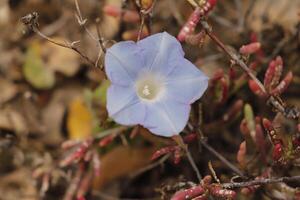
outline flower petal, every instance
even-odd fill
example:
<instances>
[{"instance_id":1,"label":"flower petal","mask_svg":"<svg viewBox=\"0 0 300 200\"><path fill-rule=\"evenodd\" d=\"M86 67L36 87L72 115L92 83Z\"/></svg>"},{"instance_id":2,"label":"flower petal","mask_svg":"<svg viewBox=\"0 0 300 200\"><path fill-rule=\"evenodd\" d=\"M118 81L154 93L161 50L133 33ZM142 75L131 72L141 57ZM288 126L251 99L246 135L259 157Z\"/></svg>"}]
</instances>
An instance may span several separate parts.
<instances>
[{"instance_id":1,"label":"flower petal","mask_svg":"<svg viewBox=\"0 0 300 200\"><path fill-rule=\"evenodd\" d=\"M159 72L163 75L168 73L172 70L173 66L172 63L171 65L173 59L184 56L184 53L180 43L178 42L176 38L166 32L162 32L164 33L158 33L148 37L138 42L137 45L142 49L142 53L144 58L146 68L153 71L158 72Z\"/></svg>"},{"instance_id":2,"label":"flower petal","mask_svg":"<svg viewBox=\"0 0 300 200\"><path fill-rule=\"evenodd\" d=\"M161 101L151 104L147 104L147 111L145 121L141 124L147 128L153 133L157 135L162 136L168 137L179 134L183 130L187 123L189 117L190 109L190 105L168 100L169 101Z\"/></svg>"},{"instance_id":3,"label":"flower petal","mask_svg":"<svg viewBox=\"0 0 300 200\"><path fill-rule=\"evenodd\" d=\"M189 61L184 58L179 60L178 60L174 69L168 75L165 82L167 90L168 95L174 99L180 102L190 104L194 102L202 96L208 86L208 77L199 69Z\"/></svg>"},{"instance_id":4,"label":"flower petal","mask_svg":"<svg viewBox=\"0 0 300 200\"><path fill-rule=\"evenodd\" d=\"M140 102L139 98L137 97L135 92L133 88L129 87L124 87L113 85L111 85L108 90L107 93L107 109L110 117L114 119L117 123L125 125L133 125L138 124L144 120L146 111L146 108L144 104Z\"/></svg>"},{"instance_id":5,"label":"flower petal","mask_svg":"<svg viewBox=\"0 0 300 200\"><path fill-rule=\"evenodd\" d=\"M121 42L117 43L107 50L105 57L105 67L106 73L108 77L112 83L124 86L126 85L130 85L136 78L141 69L144 65L142 61L142 57L140 54L140 50L136 43L132 41Z\"/></svg>"}]
</instances>

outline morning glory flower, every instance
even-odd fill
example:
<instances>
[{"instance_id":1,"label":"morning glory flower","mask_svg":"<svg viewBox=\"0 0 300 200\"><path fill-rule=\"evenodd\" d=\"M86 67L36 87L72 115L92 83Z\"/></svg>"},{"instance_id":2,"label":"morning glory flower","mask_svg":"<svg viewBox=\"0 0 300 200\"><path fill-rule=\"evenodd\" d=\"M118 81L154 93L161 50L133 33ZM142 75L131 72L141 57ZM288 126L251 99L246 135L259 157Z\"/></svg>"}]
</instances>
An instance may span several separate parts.
<instances>
[{"instance_id":1,"label":"morning glory flower","mask_svg":"<svg viewBox=\"0 0 300 200\"><path fill-rule=\"evenodd\" d=\"M115 44L107 50L105 57L105 69L108 79L112 82L107 92L107 108L109 116L114 119L117 123L124 125L135 125L139 124L148 129L156 135L168 137L179 134L183 130L187 123L192 103L201 97L207 88L208 84L208 77L184 57L184 53L180 43L176 39L167 32L155 34L137 42L129 41L120 42Z\"/></svg>"}]
</instances>

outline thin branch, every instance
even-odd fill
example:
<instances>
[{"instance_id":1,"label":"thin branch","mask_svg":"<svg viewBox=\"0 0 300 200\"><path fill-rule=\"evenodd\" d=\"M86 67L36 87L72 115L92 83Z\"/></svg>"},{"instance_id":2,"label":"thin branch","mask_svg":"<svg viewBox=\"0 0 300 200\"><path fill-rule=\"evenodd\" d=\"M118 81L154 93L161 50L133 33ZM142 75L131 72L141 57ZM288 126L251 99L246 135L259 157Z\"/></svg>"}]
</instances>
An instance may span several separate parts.
<instances>
[{"instance_id":1,"label":"thin branch","mask_svg":"<svg viewBox=\"0 0 300 200\"><path fill-rule=\"evenodd\" d=\"M77 53L89 63L93 65L94 65L94 61L90 60L88 56L87 56L78 49L74 45L80 41L77 41L67 44L56 41L47 36L41 32L38 28L39 24L38 23L38 18L39 16L37 12L35 12L28 14L20 19L23 23L25 25L31 30L37 34L41 37L50 42L61 47L71 49Z\"/></svg>"},{"instance_id":2,"label":"thin branch","mask_svg":"<svg viewBox=\"0 0 300 200\"><path fill-rule=\"evenodd\" d=\"M240 54L233 51L227 48L221 40L213 33L212 29L204 19L203 18L200 22L203 28L211 39L214 42L228 55L233 63L241 67L252 80L257 84L261 91L265 96L269 97L268 102L277 110L283 114L286 118L297 119L300 117L299 111L299 107L294 107L291 109L287 108L284 103L279 96L275 96L269 93L266 89L263 84L256 76L243 60L240 58L242 58ZM277 108L280 107L280 109Z\"/></svg>"},{"instance_id":3,"label":"thin branch","mask_svg":"<svg viewBox=\"0 0 300 200\"><path fill-rule=\"evenodd\" d=\"M83 18L79 5L78 0L74 0L76 8L77 14L76 12L76 17L79 25L84 28L84 29L92 40L94 40L98 42L102 51L103 52L99 51L97 58L94 65L96 66L94 67L98 67L99 62L101 57L102 52L106 53L106 49L104 43L104 41L101 33L100 30L98 23L99 23L99 19L96 19L96 24L97 36L99 37L94 36L90 30L88 29L86 25L87 19ZM102 68L104 67L99 67Z\"/></svg>"},{"instance_id":4,"label":"thin branch","mask_svg":"<svg viewBox=\"0 0 300 200\"><path fill-rule=\"evenodd\" d=\"M142 1L140 0L137 2L136 0L136 7L138 10L140 14L141 21L138 34L137 41L139 41L143 32L144 26L146 26L149 36L151 33L151 19L154 8L156 4L156 0L153 0L153 1L150 8L144 9L142 6Z\"/></svg>"},{"instance_id":5,"label":"thin branch","mask_svg":"<svg viewBox=\"0 0 300 200\"><path fill-rule=\"evenodd\" d=\"M260 179L244 182L226 183L225 183L221 185L225 188L234 188L247 187L257 185L273 184L278 183L284 182L285 183L296 181L300 181L300 176L294 176L292 177L284 177L276 178Z\"/></svg>"},{"instance_id":6,"label":"thin branch","mask_svg":"<svg viewBox=\"0 0 300 200\"><path fill-rule=\"evenodd\" d=\"M198 134L198 140L201 146L202 146L206 149L216 157L224 164L234 172L240 176L242 177L246 177L245 176L241 170L240 170L223 156L218 152L211 146L209 145L204 137L204 135L202 131L199 126L197 127L195 127L190 124L187 125L190 125L190 129L194 131ZM201 122L200 123L201 125Z\"/></svg>"},{"instance_id":7,"label":"thin branch","mask_svg":"<svg viewBox=\"0 0 300 200\"><path fill-rule=\"evenodd\" d=\"M102 131L102 132L98 133L94 136L95 137L93 138L98 140L103 138L113 133L116 134L118 134L124 131L129 129L131 127L124 126L121 126L113 128L106 130Z\"/></svg>"},{"instance_id":8,"label":"thin branch","mask_svg":"<svg viewBox=\"0 0 300 200\"><path fill-rule=\"evenodd\" d=\"M234 172L240 176L242 177L246 177L245 176L242 171L241 171L229 161L223 156L219 153L211 146L208 143L201 139L201 143L205 149L206 149L219 159L219 160L232 170Z\"/></svg>"},{"instance_id":9,"label":"thin branch","mask_svg":"<svg viewBox=\"0 0 300 200\"><path fill-rule=\"evenodd\" d=\"M100 21L98 17L96 20L96 28L97 32L98 40L100 47L101 51L99 51L96 62L95 61L95 66L97 67L99 63L102 53L106 54L104 53L106 53L106 48L104 44L104 42L101 31L100 32L99 21ZM103 65L101 65L100 67L102 70L103 66Z\"/></svg>"},{"instance_id":10,"label":"thin branch","mask_svg":"<svg viewBox=\"0 0 300 200\"><path fill-rule=\"evenodd\" d=\"M40 32L38 28L34 26L33 28L32 26L32 31L39 35L41 37L52 43L61 47L70 49L76 52L77 53L89 63L94 66L95 64L91 59L77 48L74 45L80 41L77 41L67 44L56 41Z\"/></svg>"},{"instance_id":11,"label":"thin branch","mask_svg":"<svg viewBox=\"0 0 300 200\"><path fill-rule=\"evenodd\" d=\"M171 154L167 154L155 162L152 163L143 168L140 169L131 174L129 177L133 179L134 178L158 166L163 164L164 162L170 158Z\"/></svg>"},{"instance_id":12,"label":"thin branch","mask_svg":"<svg viewBox=\"0 0 300 200\"><path fill-rule=\"evenodd\" d=\"M188 149L187 145L185 149L184 149L186 153L188 159L192 167L195 172L199 182L203 181L202 180L202 177L199 171L197 166L196 165L194 160L189 150Z\"/></svg>"},{"instance_id":13,"label":"thin branch","mask_svg":"<svg viewBox=\"0 0 300 200\"><path fill-rule=\"evenodd\" d=\"M204 29L209 37L228 55L232 61L241 67L257 84L260 87L261 91L267 94L267 92L264 86L257 78L252 72L250 68L246 65L244 61L241 60L239 55L235 53L234 53L225 46L216 36L212 31L211 27L210 27L206 21L202 20L201 19L201 24Z\"/></svg>"},{"instance_id":14,"label":"thin branch","mask_svg":"<svg viewBox=\"0 0 300 200\"><path fill-rule=\"evenodd\" d=\"M141 14L141 21L138 34L137 40L138 42L141 38L141 37L145 23L145 16L142 12Z\"/></svg>"},{"instance_id":15,"label":"thin branch","mask_svg":"<svg viewBox=\"0 0 300 200\"><path fill-rule=\"evenodd\" d=\"M202 177L196 164L189 150L187 145L185 144L181 135L177 135L179 136L174 136L173 138L182 149L184 150L189 162L197 176L199 183L201 183L202 179Z\"/></svg>"},{"instance_id":16,"label":"thin branch","mask_svg":"<svg viewBox=\"0 0 300 200\"><path fill-rule=\"evenodd\" d=\"M96 20L96 28L98 37L98 41L103 52L106 53L106 48L104 44L104 42L101 31L100 30L99 23L100 21L98 17Z\"/></svg>"},{"instance_id":17,"label":"thin branch","mask_svg":"<svg viewBox=\"0 0 300 200\"><path fill-rule=\"evenodd\" d=\"M83 18L82 14L80 10L79 3L78 5L78 0L74 0L74 1L76 8L77 13L76 14L77 21L80 26L84 28L84 29L90 37L91 38L96 41L98 41L98 37L97 39L89 30L86 26L87 20L88 19Z\"/></svg>"}]
</instances>

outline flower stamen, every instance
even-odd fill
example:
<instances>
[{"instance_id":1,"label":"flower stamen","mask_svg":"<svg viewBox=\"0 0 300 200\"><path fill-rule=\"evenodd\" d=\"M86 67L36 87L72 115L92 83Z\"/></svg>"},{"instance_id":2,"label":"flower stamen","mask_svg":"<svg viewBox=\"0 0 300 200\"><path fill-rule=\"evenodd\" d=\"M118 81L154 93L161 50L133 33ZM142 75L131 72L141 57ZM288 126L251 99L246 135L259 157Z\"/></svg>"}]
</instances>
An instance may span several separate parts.
<instances>
[{"instance_id":1,"label":"flower stamen","mask_svg":"<svg viewBox=\"0 0 300 200\"><path fill-rule=\"evenodd\" d=\"M143 90L143 94L147 96L148 96L152 93L150 93L148 85L145 85Z\"/></svg>"},{"instance_id":2,"label":"flower stamen","mask_svg":"<svg viewBox=\"0 0 300 200\"><path fill-rule=\"evenodd\" d=\"M138 96L143 100L150 100L152 101L158 99L163 89L163 86L158 78L151 74L152 75L147 74L147 75L140 77L136 83L136 91Z\"/></svg>"}]
</instances>

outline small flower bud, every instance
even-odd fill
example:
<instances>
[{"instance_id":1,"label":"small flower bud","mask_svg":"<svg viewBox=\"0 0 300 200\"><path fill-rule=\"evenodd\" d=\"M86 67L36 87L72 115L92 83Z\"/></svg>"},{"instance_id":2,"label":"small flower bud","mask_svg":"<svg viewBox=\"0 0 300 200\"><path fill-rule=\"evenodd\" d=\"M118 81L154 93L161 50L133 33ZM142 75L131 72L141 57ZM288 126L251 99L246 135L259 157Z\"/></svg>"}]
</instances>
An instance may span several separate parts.
<instances>
[{"instance_id":1,"label":"small flower bud","mask_svg":"<svg viewBox=\"0 0 300 200\"><path fill-rule=\"evenodd\" d=\"M272 156L275 161L279 161L283 155L283 145L280 143L276 143L278 144L275 144L272 154Z\"/></svg>"},{"instance_id":2,"label":"small flower bud","mask_svg":"<svg viewBox=\"0 0 300 200\"><path fill-rule=\"evenodd\" d=\"M202 195L205 191L203 187L200 185L187 189L176 192L172 197L171 200L182 200L191 199L198 196Z\"/></svg>"},{"instance_id":3,"label":"small flower bud","mask_svg":"<svg viewBox=\"0 0 300 200\"><path fill-rule=\"evenodd\" d=\"M256 52L261 48L261 44L258 42L253 42L255 43L246 44L248 45L243 45L239 50L240 53L244 55L252 54Z\"/></svg>"},{"instance_id":4,"label":"small flower bud","mask_svg":"<svg viewBox=\"0 0 300 200\"><path fill-rule=\"evenodd\" d=\"M271 94L275 95L279 95L283 93L288 87L292 81L293 77L293 73L290 71L281 82L277 85L275 89L270 92Z\"/></svg>"},{"instance_id":5,"label":"small flower bud","mask_svg":"<svg viewBox=\"0 0 300 200\"><path fill-rule=\"evenodd\" d=\"M279 55L278 57L270 62L267 70L265 74L264 83L264 85L268 91L272 90L278 83L280 79L282 74L283 64L282 58Z\"/></svg>"}]
</instances>

